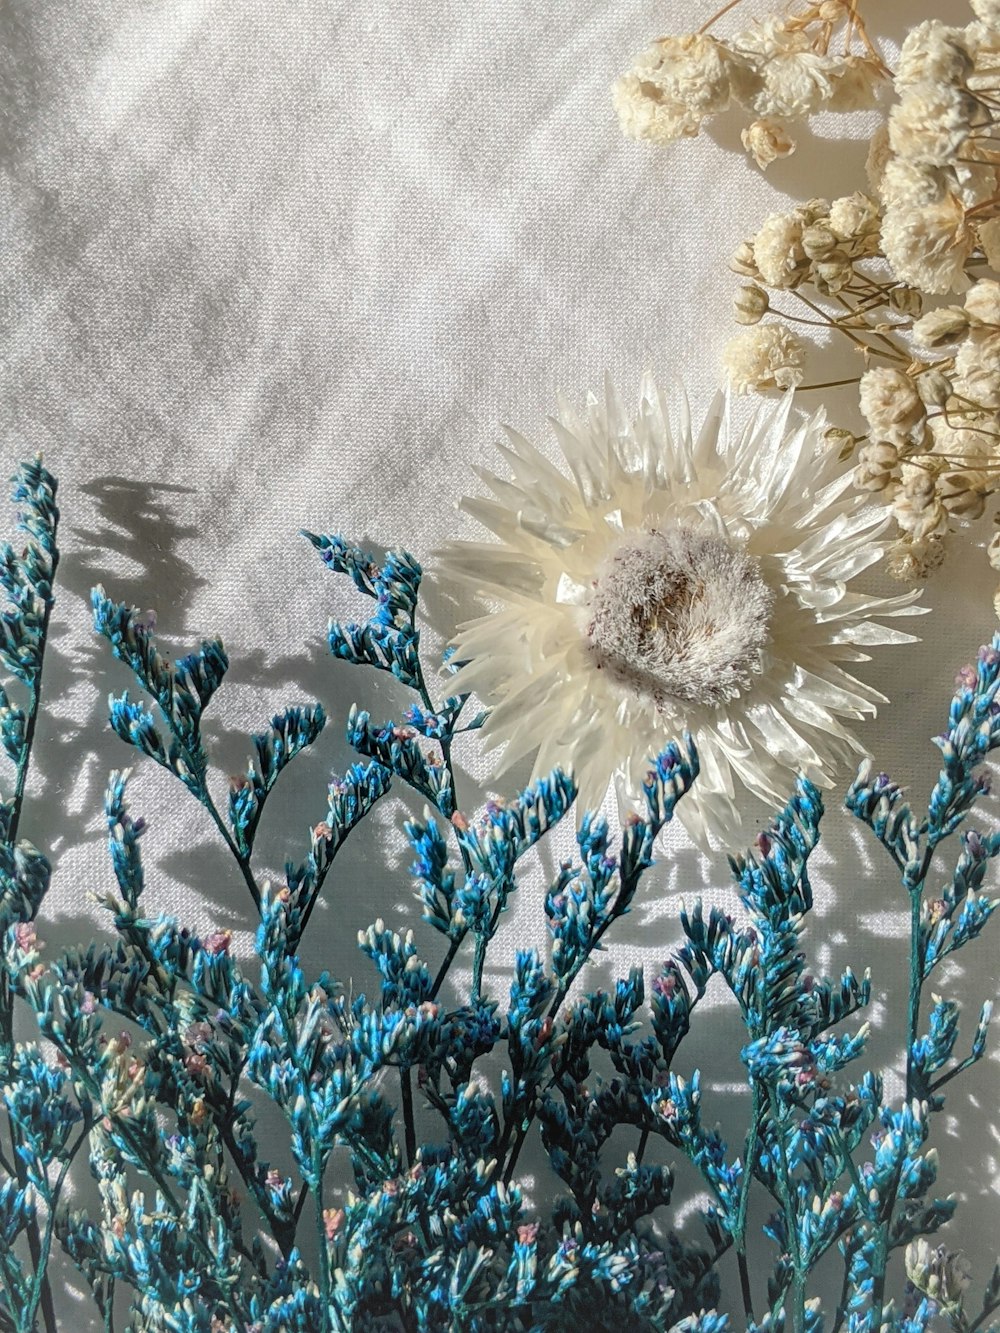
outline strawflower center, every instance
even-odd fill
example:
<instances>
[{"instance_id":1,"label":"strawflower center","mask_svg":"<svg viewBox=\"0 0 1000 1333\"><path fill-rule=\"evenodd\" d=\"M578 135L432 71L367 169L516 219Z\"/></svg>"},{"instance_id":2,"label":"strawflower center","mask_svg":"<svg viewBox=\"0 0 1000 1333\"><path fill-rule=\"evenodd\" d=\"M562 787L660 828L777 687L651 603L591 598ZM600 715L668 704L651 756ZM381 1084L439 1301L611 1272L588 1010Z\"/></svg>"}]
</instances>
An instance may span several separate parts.
<instances>
[{"instance_id":1,"label":"strawflower center","mask_svg":"<svg viewBox=\"0 0 1000 1333\"><path fill-rule=\"evenodd\" d=\"M598 666L660 707L672 700L716 706L743 693L762 670L774 594L762 578L758 561L723 539L675 526L648 532L626 534L600 567L591 599L587 638Z\"/></svg>"}]
</instances>

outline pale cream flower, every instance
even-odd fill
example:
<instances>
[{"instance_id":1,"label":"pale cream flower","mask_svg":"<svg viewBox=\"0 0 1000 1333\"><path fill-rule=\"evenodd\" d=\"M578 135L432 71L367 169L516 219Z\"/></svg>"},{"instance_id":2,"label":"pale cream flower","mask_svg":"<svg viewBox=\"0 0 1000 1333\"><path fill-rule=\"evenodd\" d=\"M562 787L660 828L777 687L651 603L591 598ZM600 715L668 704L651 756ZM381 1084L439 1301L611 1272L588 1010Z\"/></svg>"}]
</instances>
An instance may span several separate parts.
<instances>
[{"instance_id":1,"label":"pale cream flower","mask_svg":"<svg viewBox=\"0 0 1000 1333\"><path fill-rule=\"evenodd\" d=\"M877 105L884 75L877 62L866 57L849 55L840 59L838 70L835 74L831 93L827 105L829 110L840 112L850 112L870 109Z\"/></svg>"},{"instance_id":2,"label":"pale cream flower","mask_svg":"<svg viewBox=\"0 0 1000 1333\"><path fill-rule=\"evenodd\" d=\"M978 19L988 27L993 29L1000 28L1000 0L969 0L970 7Z\"/></svg>"},{"instance_id":3,"label":"pale cream flower","mask_svg":"<svg viewBox=\"0 0 1000 1333\"><path fill-rule=\"evenodd\" d=\"M616 82L612 91L612 99L623 130L628 136L665 142L696 133L705 117L727 109L730 99L728 64L725 48L709 35L690 35L666 38L653 44L639 56L632 70Z\"/></svg>"},{"instance_id":4,"label":"pale cream flower","mask_svg":"<svg viewBox=\"0 0 1000 1333\"><path fill-rule=\"evenodd\" d=\"M956 341L963 337L968 329L969 322L966 312L959 307L949 306L933 310L924 315L914 323L912 332L914 341L918 346L930 349L936 348L946 343Z\"/></svg>"},{"instance_id":5,"label":"pale cream flower","mask_svg":"<svg viewBox=\"0 0 1000 1333\"><path fill-rule=\"evenodd\" d=\"M612 103L619 120L621 130L628 137L648 140L662 144L669 144L683 137L697 135L702 119L680 103L663 99L654 84L631 72L617 80L612 89Z\"/></svg>"},{"instance_id":6,"label":"pale cream flower","mask_svg":"<svg viewBox=\"0 0 1000 1333\"><path fill-rule=\"evenodd\" d=\"M980 279L965 293L964 308L967 315L981 323L1000 326L1000 282L988 279Z\"/></svg>"},{"instance_id":7,"label":"pale cream flower","mask_svg":"<svg viewBox=\"0 0 1000 1333\"><path fill-rule=\"evenodd\" d=\"M840 58L808 51L776 52L761 69L762 85L752 100L753 109L761 116L795 118L808 116L830 101L839 75L843 73Z\"/></svg>"},{"instance_id":8,"label":"pale cream flower","mask_svg":"<svg viewBox=\"0 0 1000 1333\"><path fill-rule=\"evenodd\" d=\"M900 91L922 83L962 86L973 67L973 61L967 46L963 29L946 25L936 20L928 20L919 24L909 32L903 43L894 79L895 88Z\"/></svg>"},{"instance_id":9,"label":"pale cream flower","mask_svg":"<svg viewBox=\"0 0 1000 1333\"><path fill-rule=\"evenodd\" d=\"M967 283L964 266L976 244L975 232L967 223L962 201L953 196L939 202L915 209L895 206L888 208L883 221L882 236L884 251L897 278L928 294L941 294L964 289Z\"/></svg>"},{"instance_id":10,"label":"pale cream flower","mask_svg":"<svg viewBox=\"0 0 1000 1333\"><path fill-rule=\"evenodd\" d=\"M655 381L646 380L636 415L627 414L610 386L603 401L592 395L582 415L563 407L553 425L569 471L558 468L522 436L508 432L512 481L481 472L496 499L465 499L464 509L495 533L500 542L452 542L441 555L446 574L471 586L486 612L460 627L454 642L463 665L453 683L495 705L483 729L489 742L505 746L504 767L534 752L534 774L571 765L580 784L580 810L600 805L613 778L624 807L637 798L651 755L685 730L693 733L702 774L677 814L697 838L732 837L739 814L733 799L739 786L772 803L783 801L796 772L823 783L861 747L845 723L873 713L881 696L840 665L865 660L870 646L914 641L879 622L885 617L914 614L913 593L887 599L846 590L848 583L882 556L886 516L850 490L851 476L825 446L821 412L797 427L790 426L791 397L759 411L747 427L736 425L723 399L700 431L693 431L682 395L669 404Z\"/></svg>"},{"instance_id":11,"label":"pale cream flower","mask_svg":"<svg viewBox=\"0 0 1000 1333\"><path fill-rule=\"evenodd\" d=\"M853 240L878 233L881 220L878 206L870 197L859 191L850 195L833 200L830 207L829 218L829 225L834 234L841 240Z\"/></svg>"},{"instance_id":12,"label":"pale cream flower","mask_svg":"<svg viewBox=\"0 0 1000 1333\"><path fill-rule=\"evenodd\" d=\"M954 171L900 158L890 158L886 164L881 178L879 192L886 207L921 207L957 196L959 187Z\"/></svg>"},{"instance_id":13,"label":"pale cream flower","mask_svg":"<svg viewBox=\"0 0 1000 1333\"><path fill-rule=\"evenodd\" d=\"M921 85L908 91L889 114L889 140L892 151L902 158L938 166L947 166L952 162L969 133L976 111L976 101L970 95L950 86Z\"/></svg>"},{"instance_id":14,"label":"pale cream flower","mask_svg":"<svg viewBox=\"0 0 1000 1333\"><path fill-rule=\"evenodd\" d=\"M730 339L724 347L722 358L730 386L739 394L753 390L786 389L797 386L802 381L805 346L783 323L768 323L749 328Z\"/></svg>"},{"instance_id":15,"label":"pale cream flower","mask_svg":"<svg viewBox=\"0 0 1000 1333\"><path fill-rule=\"evenodd\" d=\"M786 128L778 121L766 119L758 119L742 130L741 139L744 147L751 155L758 166L764 169L775 160L789 156L795 151L796 143L787 132Z\"/></svg>"},{"instance_id":16,"label":"pale cream flower","mask_svg":"<svg viewBox=\"0 0 1000 1333\"><path fill-rule=\"evenodd\" d=\"M860 409L876 437L899 444L903 442L924 419L925 409L912 379L897 369L889 367L875 367L862 374L859 386Z\"/></svg>"},{"instance_id":17,"label":"pale cream flower","mask_svg":"<svg viewBox=\"0 0 1000 1333\"><path fill-rule=\"evenodd\" d=\"M805 274L808 266L802 244L802 234L810 219L802 208L787 213L773 212L766 217L753 240L753 254L757 269L763 279L770 287L784 288L795 286Z\"/></svg>"}]
</instances>

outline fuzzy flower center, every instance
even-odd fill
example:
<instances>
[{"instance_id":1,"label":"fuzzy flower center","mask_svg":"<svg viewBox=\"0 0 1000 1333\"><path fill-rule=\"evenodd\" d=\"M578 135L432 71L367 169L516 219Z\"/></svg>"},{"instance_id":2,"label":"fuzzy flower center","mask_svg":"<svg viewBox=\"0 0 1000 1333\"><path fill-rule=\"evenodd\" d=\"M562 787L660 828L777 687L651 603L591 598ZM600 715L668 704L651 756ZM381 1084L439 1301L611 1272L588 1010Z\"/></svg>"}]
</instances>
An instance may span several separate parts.
<instances>
[{"instance_id":1,"label":"fuzzy flower center","mask_svg":"<svg viewBox=\"0 0 1000 1333\"><path fill-rule=\"evenodd\" d=\"M703 535L678 526L662 530L627 534L601 566L591 599L587 639L599 666L660 707L672 700L716 706L743 693L763 669L763 654L768 638L773 594L761 575L758 561L718 537Z\"/></svg>"}]
</instances>

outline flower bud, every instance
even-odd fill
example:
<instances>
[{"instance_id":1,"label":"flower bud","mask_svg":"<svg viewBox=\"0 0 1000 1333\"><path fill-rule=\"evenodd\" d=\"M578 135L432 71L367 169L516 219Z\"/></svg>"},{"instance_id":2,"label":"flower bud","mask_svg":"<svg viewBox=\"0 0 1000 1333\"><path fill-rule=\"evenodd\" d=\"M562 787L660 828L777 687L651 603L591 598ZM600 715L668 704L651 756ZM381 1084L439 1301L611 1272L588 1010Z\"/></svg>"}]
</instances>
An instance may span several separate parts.
<instances>
[{"instance_id":1,"label":"flower bud","mask_svg":"<svg viewBox=\"0 0 1000 1333\"><path fill-rule=\"evenodd\" d=\"M738 323L745 325L757 324L769 308L769 297L766 291L756 284L751 283L741 287L734 300L734 306L735 318Z\"/></svg>"},{"instance_id":2,"label":"flower bud","mask_svg":"<svg viewBox=\"0 0 1000 1333\"><path fill-rule=\"evenodd\" d=\"M834 260L825 260L816 263L814 267L814 277L818 286L830 292L837 292L850 283L853 275L853 267L843 256Z\"/></svg>"},{"instance_id":3,"label":"flower bud","mask_svg":"<svg viewBox=\"0 0 1000 1333\"><path fill-rule=\"evenodd\" d=\"M730 268L738 274L750 277L759 277L754 255L753 245L748 241L742 241L734 253L730 262Z\"/></svg>"},{"instance_id":4,"label":"flower bud","mask_svg":"<svg viewBox=\"0 0 1000 1333\"><path fill-rule=\"evenodd\" d=\"M938 480L937 490L941 503L951 516L969 521L973 521L981 516L985 508L985 493L973 483L977 478L964 471L952 470L942 474Z\"/></svg>"},{"instance_id":5,"label":"flower bud","mask_svg":"<svg viewBox=\"0 0 1000 1333\"><path fill-rule=\"evenodd\" d=\"M930 407L944 407L953 392L951 382L942 371L934 369L916 377L914 381L920 398L924 405Z\"/></svg>"},{"instance_id":6,"label":"flower bud","mask_svg":"<svg viewBox=\"0 0 1000 1333\"><path fill-rule=\"evenodd\" d=\"M919 316L922 309L923 299L921 292L915 287L904 285L900 285L891 290L889 299L891 308L899 313L913 317Z\"/></svg>"},{"instance_id":7,"label":"flower bud","mask_svg":"<svg viewBox=\"0 0 1000 1333\"><path fill-rule=\"evenodd\" d=\"M1000 531L996 531L987 547L987 555L990 565L996 570L1000 571Z\"/></svg>"},{"instance_id":8,"label":"flower bud","mask_svg":"<svg viewBox=\"0 0 1000 1333\"><path fill-rule=\"evenodd\" d=\"M837 249L838 240L829 226L821 222L805 228L802 235L802 248L807 257L813 260L821 260L826 259Z\"/></svg>"},{"instance_id":9,"label":"flower bud","mask_svg":"<svg viewBox=\"0 0 1000 1333\"><path fill-rule=\"evenodd\" d=\"M934 348L961 338L968 331L969 321L967 313L959 307L949 306L930 311L919 319L913 327L913 336L916 343L924 348Z\"/></svg>"},{"instance_id":10,"label":"flower bud","mask_svg":"<svg viewBox=\"0 0 1000 1333\"><path fill-rule=\"evenodd\" d=\"M795 151L796 145L794 141L780 122L769 119L760 119L755 121L742 131L741 138L744 147L760 168L765 169L772 161L789 156Z\"/></svg>"}]
</instances>

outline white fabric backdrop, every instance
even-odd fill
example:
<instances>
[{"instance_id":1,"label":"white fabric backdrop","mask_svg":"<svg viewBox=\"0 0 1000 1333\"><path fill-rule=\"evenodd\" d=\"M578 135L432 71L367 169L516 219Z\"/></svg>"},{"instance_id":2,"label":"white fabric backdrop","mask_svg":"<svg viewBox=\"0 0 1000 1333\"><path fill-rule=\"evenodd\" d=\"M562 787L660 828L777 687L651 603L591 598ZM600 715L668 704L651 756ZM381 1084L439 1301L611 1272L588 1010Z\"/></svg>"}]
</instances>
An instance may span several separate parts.
<instances>
[{"instance_id":1,"label":"white fabric backdrop","mask_svg":"<svg viewBox=\"0 0 1000 1333\"><path fill-rule=\"evenodd\" d=\"M7 469L39 448L62 482L64 562L35 775L23 829L57 864L42 931L52 948L104 926L87 894L111 884L99 813L106 772L130 758L105 725L106 694L127 680L89 633L86 592L100 578L114 595L156 610L166 643L179 653L210 632L224 636L234 667L210 715L220 783L246 763L245 735L281 704L319 697L336 718L354 698L387 716L396 696L384 681L329 661L322 639L328 613L351 613L350 588L325 573L297 529L336 530L374 546L405 545L419 555L470 527L453 510L504 420L537 437L558 389L577 399L609 368L629 395L647 365L684 377L697 411L714 391L735 280L725 265L737 241L786 198L855 189L865 142L840 142L840 123L763 177L740 155L733 121L670 153L623 141L609 105L608 85L651 36L698 26L712 6L683 0L427 1L405 6L378 0L8 0L1 12L2 171L0 461ZM954 672L992 630L991 574L975 553L954 560L930 587L920 649L884 651L868 672L894 699L865 737L885 768L925 792L936 768L927 735L940 729ZM822 966L876 967L876 1059L888 1056L903 1029L904 948L901 894L834 801L816 883L818 906L811 942ZM133 784L134 809L150 815L148 898L200 930L228 924L250 942L248 903L201 810L144 764ZM969 1199L952 1232L987 1277L998 1213L997 1061L968 1075L938 1127L943 1186ZM403 806L386 803L375 822L392 842L388 870L373 858L374 832L358 834L306 949L308 966L357 973L354 933L380 913L396 924L416 920L397 834ZM708 885L727 895L724 866L707 867L681 842L609 954L601 975L659 962L674 939L673 898ZM268 818L263 858L276 872L325 810L325 773L350 759L336 725L287 777ZM872 27L891 41L926 15L967 21L960 0L885 0ZM995 944L984 943L941 983L975 1009L995 989ZM724 1093L735 1077L739 1032L720 1009L704 1041L710 1086ZM517 939L544 940L538 894L525 891L498 951L499 985ZM719 1115L735 1135L743 1121L741 1099L719 1096ZM474 748L459 761L482 773Z\"/></svg>"}]
</instances>

